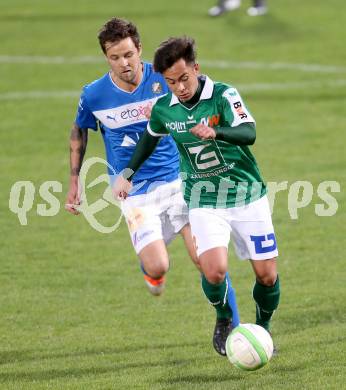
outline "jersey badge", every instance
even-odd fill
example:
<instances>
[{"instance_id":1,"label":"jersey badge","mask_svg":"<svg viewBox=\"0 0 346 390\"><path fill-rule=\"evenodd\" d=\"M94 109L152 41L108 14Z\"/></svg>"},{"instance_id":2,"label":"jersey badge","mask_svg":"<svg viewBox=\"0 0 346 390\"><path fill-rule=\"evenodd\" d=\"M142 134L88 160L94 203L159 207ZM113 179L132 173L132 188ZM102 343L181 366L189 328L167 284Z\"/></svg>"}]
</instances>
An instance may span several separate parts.
<instances>
[{"instance_id":1,"label":"jersey badge","mask_svg":"<svg viewBox=\"0 0 346 390\"><path fill-rule=\"evenodd\" d=\"M160 82L154 82L152 85L152 92L156 94L158 94L162 92L162 86Z\"/></svg>"}]
</instances>

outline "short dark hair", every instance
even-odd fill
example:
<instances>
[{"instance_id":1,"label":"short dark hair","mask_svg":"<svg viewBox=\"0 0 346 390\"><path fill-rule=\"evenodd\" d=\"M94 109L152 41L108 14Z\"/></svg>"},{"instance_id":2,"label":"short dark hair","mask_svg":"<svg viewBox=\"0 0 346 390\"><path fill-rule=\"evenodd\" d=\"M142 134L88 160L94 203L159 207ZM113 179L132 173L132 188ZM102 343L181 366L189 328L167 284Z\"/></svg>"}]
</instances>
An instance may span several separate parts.
<instances>
[{"instance_id":1,"label":"short dark hair","mask_svg":"<svg viewBox=\"0 0 346 390\"><path fill-rule=\"evenodd\" d=\"M106 54L105 42L111 42L116 43L120 41L129 37L130 37L138 50L140 47L140 37L136 26L132 23L124 19L116 18L114 17L105 23L103 27L99 30L98 38L100 45L104 53Z\"/></svg>"},{"instance_id":2,"label":"short dark hair","mask_svg":"<svg viewBox=\"0 0 346 390\"><path fill-rule=\"evenodd\" d=\"M180 59L184 59L186 63L190 64L194 64L196 57L195 42L192 38L185 36L181 37L172 37L162 42L156 50L154 56L153 65L156 72L162 73L169 68Z\"/></svg>"}]
</instances>

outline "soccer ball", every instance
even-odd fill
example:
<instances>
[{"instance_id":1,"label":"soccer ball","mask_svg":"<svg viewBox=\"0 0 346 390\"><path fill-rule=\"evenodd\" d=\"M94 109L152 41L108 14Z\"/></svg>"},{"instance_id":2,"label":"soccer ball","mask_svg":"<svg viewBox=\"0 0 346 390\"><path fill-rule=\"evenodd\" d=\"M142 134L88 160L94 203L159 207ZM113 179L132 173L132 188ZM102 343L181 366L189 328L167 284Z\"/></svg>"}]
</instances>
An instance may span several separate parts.
<instances>
[{"instance_id":1,"label":"soccer ball","mask_svg":"<svg viewBox=\"0 0 346 390\"><path fill-rule=\"evenodd\" d=\"M257 370L267 364L273 353L273 343L270 333L260 326L253 324L241 324L233 329L226 341L226 353L229 360L232 364L241 369L249 371Z\"/></svg>"}]
</instances>

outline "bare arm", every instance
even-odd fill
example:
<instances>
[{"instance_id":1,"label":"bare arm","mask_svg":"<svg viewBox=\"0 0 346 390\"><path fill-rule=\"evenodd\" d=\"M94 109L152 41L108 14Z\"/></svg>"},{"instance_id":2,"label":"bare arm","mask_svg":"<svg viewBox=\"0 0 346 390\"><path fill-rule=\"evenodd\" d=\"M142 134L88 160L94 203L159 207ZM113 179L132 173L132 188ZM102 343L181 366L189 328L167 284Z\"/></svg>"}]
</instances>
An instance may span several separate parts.
<instances>
[{"instance_id":1,"label":"bare arm","mask_svg":"<svg viewBox=\"0 0 346 390\"><path fill-rule=\"evenodd\" d=\"M79 180L79 173L81 168L87 145L88 137L88 133L86 129L82 129L78 127L75 123L71 129L70 142L70 184L65 206L66 210L76 215L79 213L74 206L78 206L80 203L80 198L78 182Z\"/></svg>"}]
</instances>

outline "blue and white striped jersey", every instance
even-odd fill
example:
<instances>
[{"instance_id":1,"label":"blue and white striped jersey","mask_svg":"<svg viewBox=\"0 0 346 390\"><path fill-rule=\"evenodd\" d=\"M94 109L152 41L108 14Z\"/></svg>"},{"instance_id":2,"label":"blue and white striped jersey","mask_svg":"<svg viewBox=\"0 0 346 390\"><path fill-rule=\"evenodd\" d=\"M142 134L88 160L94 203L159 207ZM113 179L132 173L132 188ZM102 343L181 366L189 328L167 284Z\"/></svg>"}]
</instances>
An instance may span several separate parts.
<instances>
[{"instance_id":1,"label":"blue and white striped jersey","mask_svg":"<svg viewBox=\"0 0 346 390\"><path fill-rule=\"evenodd\" d=\"M75 122L80 128L86 129L101 130L105 146L107 160L117 174L127 166L139 138L146 128L148 120L146 114L152 107L158 98L168 92L168 88L163 77L159 74L154 72L151 64L144 62L143 77L141 83L134 91L128 92L121 89L115 84L108 73L101 78L85 86L82 93ZM161 139L154 152L133 177L134 186L144 182L137 191L130 195L144 194L153 182L170 182L178 178L179 170L179 155L174 140L169 136ZM109 174L114 175L109 168Z\"/></svg>"}]
</instances>

